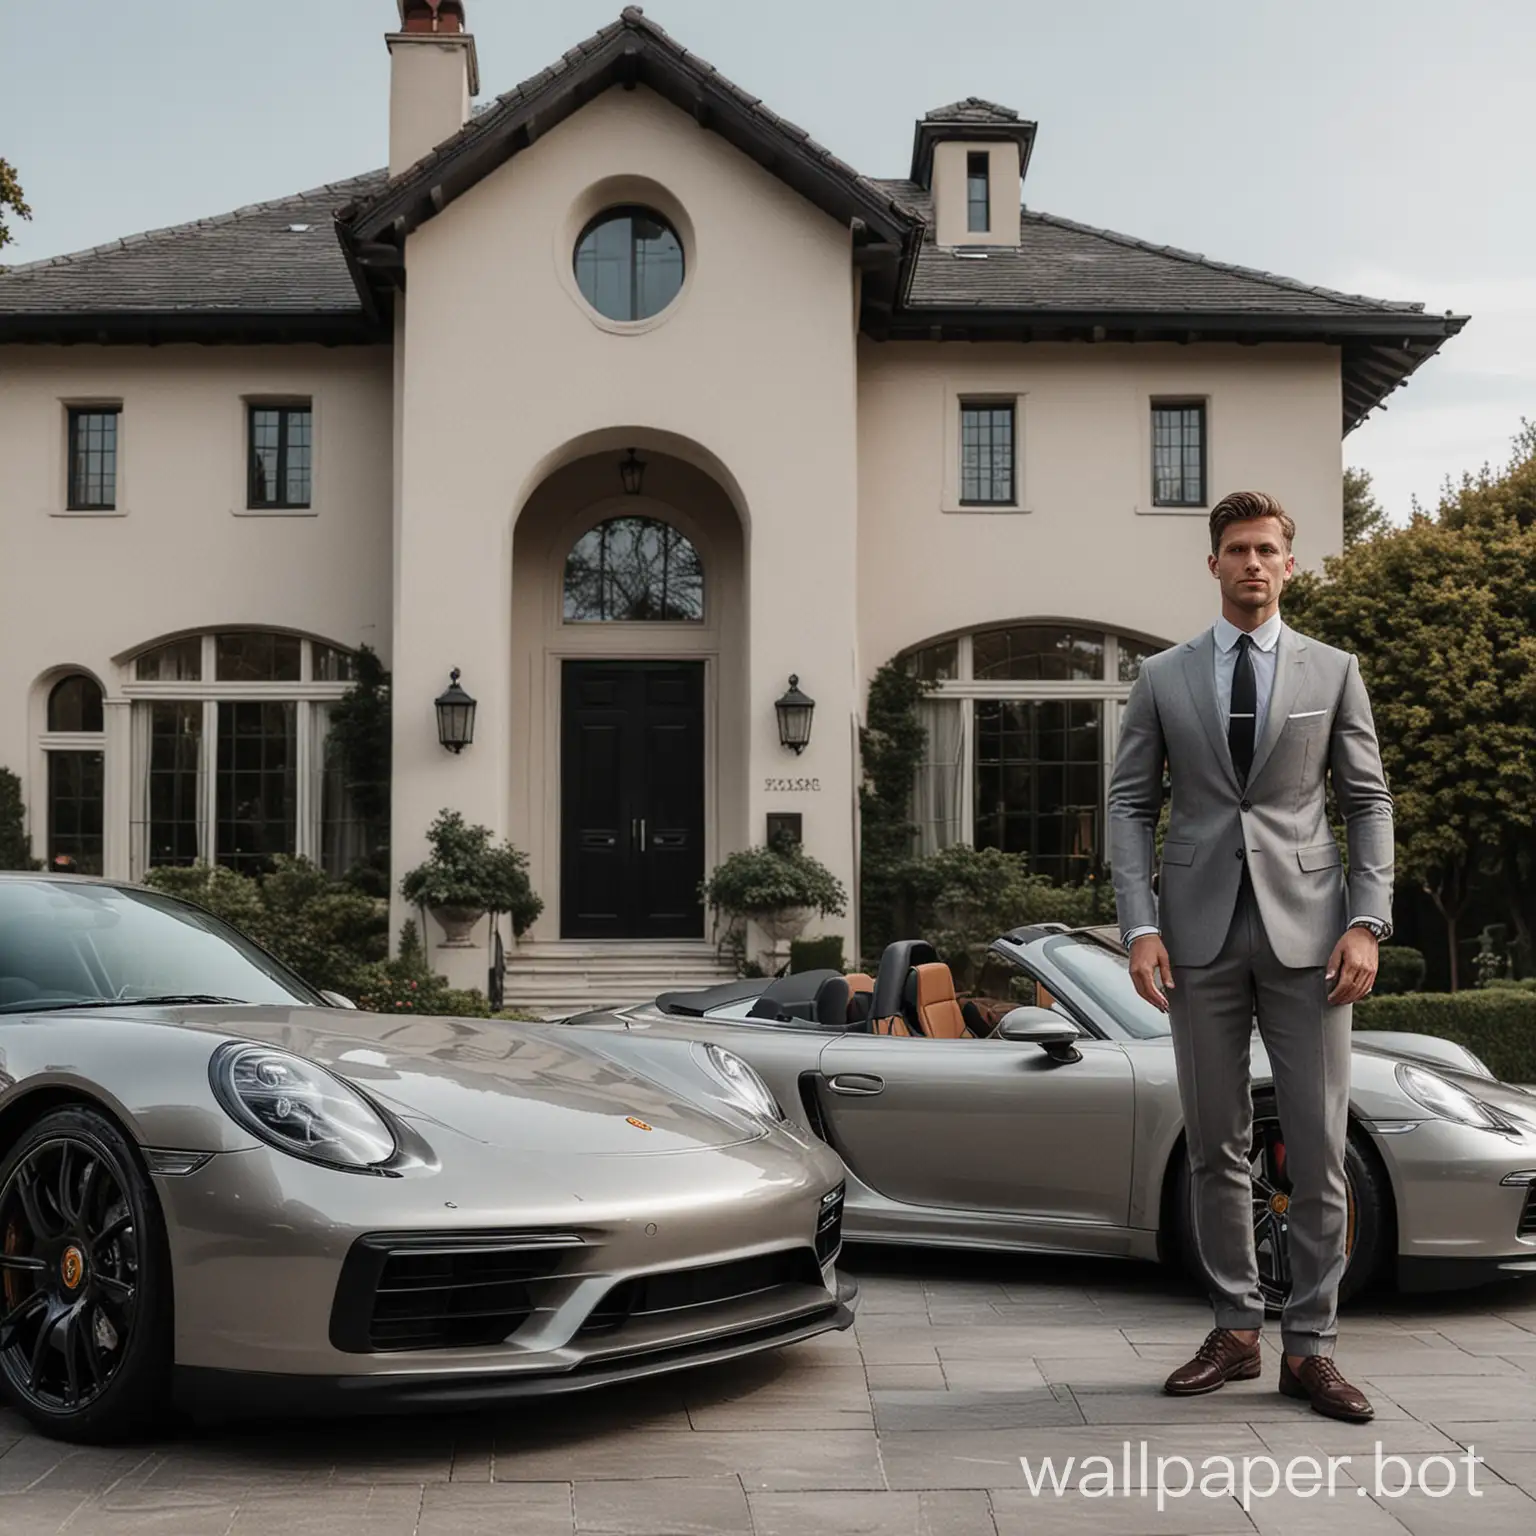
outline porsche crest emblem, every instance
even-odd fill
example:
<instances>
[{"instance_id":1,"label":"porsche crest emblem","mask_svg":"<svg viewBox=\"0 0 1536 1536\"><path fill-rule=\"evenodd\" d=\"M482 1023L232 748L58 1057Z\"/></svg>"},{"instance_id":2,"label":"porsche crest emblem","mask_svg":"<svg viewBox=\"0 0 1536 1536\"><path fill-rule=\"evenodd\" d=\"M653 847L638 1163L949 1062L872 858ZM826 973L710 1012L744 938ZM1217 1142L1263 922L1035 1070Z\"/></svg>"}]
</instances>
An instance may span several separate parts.
<instances>
[{"instance_id":1,"label":"porsche crest emblem","mask_svg":"<svg viewBox=\"0 0 1536 1536\"><path fill-rule=\"evenodd\" d=\"M653 1127L639 1118L632 1116L626 1117L626 1123L642 1131L651 1131Z\"/></svg>"},{"instance_id":2,"label":"porsche crest emblem","mask_svg":"<svg viewBox=\"0 0 1536 1536\"><path fill-rule=\"evenodd\" d=\"M85 1270L83 1256L78 1248L71 1245L64 1250L61 1261L61 1277L66 1288L73 1290L79 1287Z\"/></svg>"}]
</instances>

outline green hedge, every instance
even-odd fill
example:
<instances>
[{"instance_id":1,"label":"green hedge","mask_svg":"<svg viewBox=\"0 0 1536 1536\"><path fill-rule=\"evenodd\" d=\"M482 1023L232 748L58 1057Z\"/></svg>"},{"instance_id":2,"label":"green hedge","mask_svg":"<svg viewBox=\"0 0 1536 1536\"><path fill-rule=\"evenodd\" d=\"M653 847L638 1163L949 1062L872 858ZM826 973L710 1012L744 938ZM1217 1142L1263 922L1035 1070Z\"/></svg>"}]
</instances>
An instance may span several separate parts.
<instances>
[{"instance_id":1,"label":"green hedge","mask_svg":"<svg viewBox=\"0 0 1536 1536\"><path fill-rule=\"evenodd\" d=\"M1415 992L1422 986L1426 972L1426 958L1420 950L1407 946L1388 944L1379 949L1379 966L1374 988L1376 996L1392 995Z\"/></svg>"},{"instance_id":2,"label":"green hedge","mask_svg":"<svg viewBox=\"0 0 1536 1536\"><path fill-rule=\"evenodd\" d=\"M1499 1079L1520 1084L1536 1084L1536 993L1513 989L1495 988L1454 993L1419 993L1369 998L1353 1006L1353 1024L1356 1029L1403 1031L1422 1033L1462 1043L1480 1057Z\"/></svg>"},{"instance_id":3,"label":"green hedge","mask_svg":"<svg viewBox=\"0 0 1536 1536\"><path fill-rule=\"evenodd\" d=\"M844 970L844 946L842 936L833 934L792 940L790 945L789 968L792 974L823 969Z\"/></svg>"}]
</instances>

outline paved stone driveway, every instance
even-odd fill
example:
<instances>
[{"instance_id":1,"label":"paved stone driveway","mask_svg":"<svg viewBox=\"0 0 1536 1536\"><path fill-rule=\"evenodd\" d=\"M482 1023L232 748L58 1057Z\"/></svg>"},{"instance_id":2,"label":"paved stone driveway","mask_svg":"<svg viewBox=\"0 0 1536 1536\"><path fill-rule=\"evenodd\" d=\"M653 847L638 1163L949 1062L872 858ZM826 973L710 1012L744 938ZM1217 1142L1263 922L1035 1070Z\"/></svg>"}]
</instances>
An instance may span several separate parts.
<instances>
[{"instance_id":1,"label":"paved stone driveway","mask_svg":"<svg viewBox=\"0 0 1536 1536\"><path fill-rule=\"evenodd\" d=\"M228 1428L120 1451L71 1450L28 1434L14 1417L0 1414L0 1533L30 1536L255 1536L490 1536L727 1536L1007 1536L1265 1533L1530 1533L1536 1530L1536 1287L1501 1287L1452 1299L1390 1298L1347 1312L1341 1362L1374 1398L1379 1418L1364 1429L1330 1423L1276 1393L1273 1340L1265 1378L1180 1404L1160 1395L1160 1378L1204 1335L1209 1313L1158 1271L1140 1266L946 1255L893 1256L866 1250L848 1255L864 1286L857 1329L728 1369L487 1418ZM1350 1456L1315 1494L1306 1463L1273 1497L1201 1495L1198 1478L1224 1475L1207 1458L1229 1457L1238 1496L1245 1457L1254 1491L1271 1480L1263 1462ZM1481 1455L1469 1496L1465 1462L1425 1464L1431 1490L1459 1477L1450 1495L1374 1493L1374 1443L1416 1475L1425 1456ZM1114 1493L1086 1498L1059 1459L1109 1456ZM1157 1456L1189 1459L1197 1489L1156 1509ZM1039 1476L1043 1456L1054 1456L1072 1491L1030 1493L1021 1456ZM1404 1466L1384 1464L1385 1490L1400 1487ZM1150 1492L1141 1491L1140 1442L1147 1442ZM1185 1478L1174 1462L1163 1481L1172 1490ZM1133 1492L1121 1480L1129 1441Z\"/></svg>"}]
</instances>

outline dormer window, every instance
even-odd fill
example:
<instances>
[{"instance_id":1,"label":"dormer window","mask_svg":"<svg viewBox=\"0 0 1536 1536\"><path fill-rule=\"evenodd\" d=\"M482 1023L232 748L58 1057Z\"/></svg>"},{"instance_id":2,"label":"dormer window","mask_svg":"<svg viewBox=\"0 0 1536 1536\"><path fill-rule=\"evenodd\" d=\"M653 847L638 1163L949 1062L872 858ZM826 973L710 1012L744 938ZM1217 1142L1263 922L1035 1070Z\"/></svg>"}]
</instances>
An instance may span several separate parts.
<instances>
[{"instance_id":1,"label":"dormer window","mask_svg":"<svg viewBox=\"0 0 1536 1536\"><path fill-rule=\"evenodd\" d=\"M969 232L988 232L990 228L989 167L990 156L986 151L967 153L967 228Z\"/></svg>"},{"instance_id":2,"label":"dormer window","mask_svg":"<svg viewBox=\"0 0 1536 1536\"><path fill-rule=\"evenodd\" d=\"M917 123L910 179L932 195L932 239L937 246L952 251L993 246L1018 249L1020 238L1020 184L1026 172L1035 130L1034 123L1020 119L1015 110L973 96L932 111Z\"/></svg>"}]
</instances>

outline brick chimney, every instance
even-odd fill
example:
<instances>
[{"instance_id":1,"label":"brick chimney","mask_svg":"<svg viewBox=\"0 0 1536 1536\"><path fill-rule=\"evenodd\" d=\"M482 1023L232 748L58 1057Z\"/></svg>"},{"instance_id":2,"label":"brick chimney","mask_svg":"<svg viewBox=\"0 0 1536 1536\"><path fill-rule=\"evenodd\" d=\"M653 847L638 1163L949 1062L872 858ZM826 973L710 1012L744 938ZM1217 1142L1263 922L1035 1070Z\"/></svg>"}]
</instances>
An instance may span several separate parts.
<instances>
[{"instance_id":1,"label":"brick chimney","mask_svg":"<svg viewBox=\"0 0 1536 1536\"><path fill-rule=\"evenodd\" d=\"M458 131L470 115L470 98L480 91L474 37L465 30L464 0L398 0L400 30L386 35L391 58L389 130L389 173L395 176Z\"/></svg>"}]
</instances>

